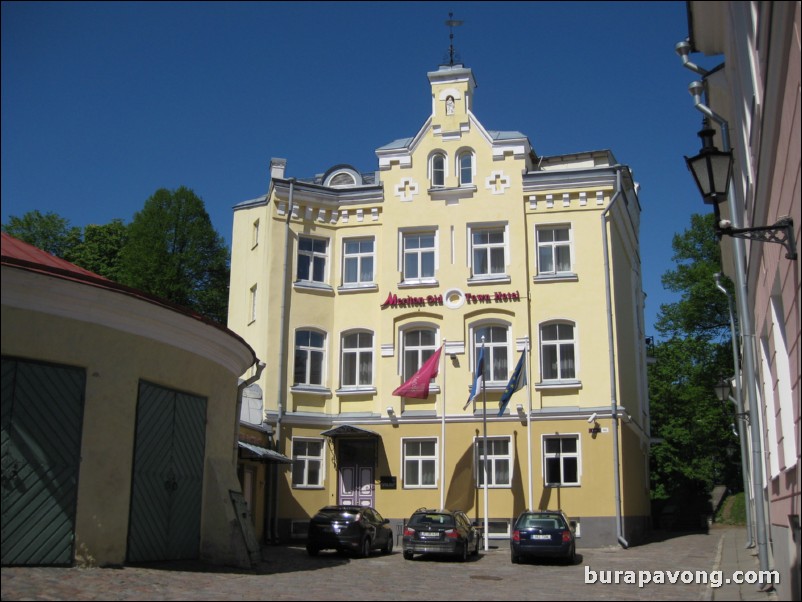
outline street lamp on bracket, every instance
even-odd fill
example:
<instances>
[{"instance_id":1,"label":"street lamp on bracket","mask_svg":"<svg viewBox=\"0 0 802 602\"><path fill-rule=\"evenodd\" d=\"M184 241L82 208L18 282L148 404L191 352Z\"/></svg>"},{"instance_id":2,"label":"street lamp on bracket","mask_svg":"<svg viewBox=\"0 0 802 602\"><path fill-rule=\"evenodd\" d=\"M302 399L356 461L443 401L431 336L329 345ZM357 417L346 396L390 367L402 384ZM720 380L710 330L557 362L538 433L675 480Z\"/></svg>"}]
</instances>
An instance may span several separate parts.
<instances>
[{"instance_id":1,"label":"street lamp on bracket","mask_svg":"<svg viewBox=\"0 0 802 602\"><path fill-rule=\"evenodd\" d=\"M716 233L719 239L725 235L736 238L741 238L764 242L772 242L782 244L787 251L786 258L796 260L797 256L792 217L781 217L773 226L742 228L733 227L729 220L721 220L720 215L719 204L727 201L733 160L731 151L720 151L713 143L714 130L710 127L705 118L703 128L698 134L702 141L702 147L698 155L684 158L705 203L713 205L716 221Z\"/></svg>"}]
</instances>

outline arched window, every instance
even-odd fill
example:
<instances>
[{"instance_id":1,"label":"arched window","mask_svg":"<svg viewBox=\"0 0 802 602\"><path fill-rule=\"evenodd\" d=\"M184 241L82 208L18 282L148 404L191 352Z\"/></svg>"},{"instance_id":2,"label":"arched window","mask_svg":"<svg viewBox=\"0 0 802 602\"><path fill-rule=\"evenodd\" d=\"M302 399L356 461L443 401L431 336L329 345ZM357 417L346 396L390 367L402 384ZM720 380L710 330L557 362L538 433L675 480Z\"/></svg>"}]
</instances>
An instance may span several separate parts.
<instances>
[{"instance_id":1,"label":"arched window","mask_svg":"<svg viewBox=\"0 0 802 602\"><path fill-rule=\"evenodd\" d=\"M435 328L418 328L405 331L403 335L403 380L405 381L412 377L436 351L437 334Z\"/></svg>"},{"instance_id":2,"label":"arched window","mask_svg":"<svg viewBox=\"0 0 802 602\"><path fill-rule=\"evenodd\" d=\"M484 355L485 365L484 378L486 383L493 382L506 382L509 377L509 329L507 325L500 324L481 325L474 329L474 358L478 358L484 343Z\"/></svg>"},{"instance_id":3,"label":"arched window","mask_svg":"<svg viewBox=\"0 0 802 602\"><path fill-rule=\"evenodd\" d=\"M353 332L344 335L342 341L342 367L341 375L342 387L361 387L373 385L373 332Z\"/></svg>"},{"instance_id":4,"label":"arched window","mask_svg":"<svg viewBox=\"0 0 802 602\"><path fill-rule=\"evenodd\" d=\"M563 381L576 379L576 352L575 329L573 324L569 322L560 322L540 325L541 377L543 381Z\"/></svg>"},{"instance_id":5,"label":"arched window","mask_svg":"<svg viewBox=\"0 0 802 602\"><path fill-rule=\"evenodd\" d=\"M474 180L474 162L473 153L469 151L463 151L458 158L458 164L459 182L460 186L468 186L473 184Z\"/></svg>"},{"instance_id":6,"label":"arched window","mask_svg":"<svg viewBox=\"0 0 802 602\"><path fill-rule=\"evenodd\" d=\"M294 385L301 385L322 386L324 377L325 341L325 333L313 330L297 330L295 336Z\"/></svg>"},{"instance_id":7,"label":"arched window","mask_svg":"<svg viewBox=\"0 0 802 602\"><path fill-rule=\"evenodd\" d=\"M446 164L445 154L437 153L431 157L431 183L432 187L441 187L445 186Z\"/></svg>"}]
</instances>

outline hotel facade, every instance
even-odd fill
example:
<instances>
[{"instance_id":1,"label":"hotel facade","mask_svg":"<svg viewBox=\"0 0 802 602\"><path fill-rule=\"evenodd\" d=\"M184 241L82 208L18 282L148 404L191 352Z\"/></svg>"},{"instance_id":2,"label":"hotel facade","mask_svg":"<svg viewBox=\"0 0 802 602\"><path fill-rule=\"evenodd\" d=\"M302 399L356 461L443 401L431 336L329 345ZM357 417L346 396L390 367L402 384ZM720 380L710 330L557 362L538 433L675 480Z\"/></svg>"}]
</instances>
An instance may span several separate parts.
<instances>
[{"instance_id":1,"label":"hotel facade","mask_svg":"<svg viewBox=\"0 0 802 602\"><path fill-rule=\"evenodd\" d=\"M257 532L264 540L302 539L309 520L323 505L341 503L370 504L400 532L405 519L421 506L462 509L493 538L508 538L513 519L524 509L562 509L576 525L580 546L635 544L649 528L649 418L639 236L640 205L630 169L604 150L556 156L537 156L526 134L485 129L472 112L475 82L471 69L452 63L428 74L433 109L418 133L377 148L378 170L367 174L341 164L314 178L289 177L285 160L273 159L267 195L235 205L232 244L229 328L244 338L266 365L260 374L246 373L249 417L241 423L241 437L261 434L263 445L293 460L292 465L241 460L245 499L250 500ZM437 354L437 371L424 398L392 394ZM525 381L500 412L499 402L521 357ZM471 400L480 354L484 357L483 384Z\"/></svg>"}]
</instances>

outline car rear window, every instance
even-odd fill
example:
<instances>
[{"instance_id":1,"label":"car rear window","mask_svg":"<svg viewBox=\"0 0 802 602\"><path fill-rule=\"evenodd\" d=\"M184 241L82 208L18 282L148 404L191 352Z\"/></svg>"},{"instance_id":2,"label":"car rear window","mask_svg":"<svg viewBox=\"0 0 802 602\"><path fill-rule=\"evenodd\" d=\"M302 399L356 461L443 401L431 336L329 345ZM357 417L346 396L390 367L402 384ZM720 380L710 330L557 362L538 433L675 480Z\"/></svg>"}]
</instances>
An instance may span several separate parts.
<instances>
[{"instance_id":1,"label":"car rear window","mask_svg":"<svg viewBox=\"0 0 802 602\"><path fill-rule=\"evenodd\" d=\"M524 529L530 528L553 529L562 529L566 528L562 517L558 515L547 515L528 515L521 517L517 526Z\"/></svg>"},{"instance_id":2,"label":"car rear window","mask_svg":"<svg viewBox=\"0 0 802 602\"><path fill-rule=\"evenodd\" d=\"M318 512L314 519L321 520L353 520L359 512L354 510L338 508L324 508Z\"/></svg>"},{"instance_id":3,"label":"car rear window","mask_svg":"<svg viewBox=\"0 0 802 602\"><path fill-rule=\"evenodd\" d=\"M433 513L422 513L420 514L414 514L411 518L408 524L413 527L420 527L429 526L453 528L455 525L455 521L453 516L445 514Z\"/></svg>"}]
</instances>

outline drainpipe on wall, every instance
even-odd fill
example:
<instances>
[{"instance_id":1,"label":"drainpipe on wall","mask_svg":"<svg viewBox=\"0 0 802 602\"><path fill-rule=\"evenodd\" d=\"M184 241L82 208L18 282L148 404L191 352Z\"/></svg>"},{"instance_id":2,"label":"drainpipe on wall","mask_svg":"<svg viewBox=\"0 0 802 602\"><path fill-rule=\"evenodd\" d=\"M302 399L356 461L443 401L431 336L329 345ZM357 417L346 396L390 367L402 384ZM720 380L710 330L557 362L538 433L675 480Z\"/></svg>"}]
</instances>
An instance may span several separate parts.
<instances>
[{"instance_id":1,"label":"drainpipe on wall","mask_svg":"<svg viewBox=\"0 0 802 602\"><path fill-rule=\"evenodd\" d=\"M287 387L287 367L289 328L287 310L288 303L292 240L290 229L290 222L293 210L293 202L295 178L288 178L289 185L288 202L285 230L285 248L282 298L280 311L281 329L281 340L279 346L280 353L278 365L279 372L277 398L278 403L275 438L275 446L278 451L281 434L281 424L284 412ZM273 483L273 525L272 534L274 543L279 543L278 526L278 485L279 479L278 470L274 470Z\"/></svg>"},{"instance_id":2,"label":"drainpipe on wall","mask_svg":"<svg viewBox=\"0 0 802 602\"><path fill-rule=\"evenodd\" d=\"M750 548L754 547L752 514L753 516L754 499L750 500L750 478L747 443L744 423L745 409L743 401L741 375L739 359L738 340L735 322L733 305L730 293L720 282L721 273L715 273L714 277L716 286L727 298L730 323L734 369L734 388L736 396L734 400L730 397L736 408L736 421L741 451L742 474L746 507L746 516L748 540L745 547Z\"/></svg>"},{"instance_id":3,"label":"drainpipe on wall","mask_svg":"<svg viewBox=\"0 0 802 602\"><path fill-rule=\"evenodd\" d=\"M743 361L746 382L743 388L746 394L750 415L750 427L753 459L751 464L755 506L755 527L757 542L759 566L763 576L769 569L766 526L767 517L764 500L762 445L760 426L760 409L757 393L755 346L755 337L751 314L749 310L745 258L746 254L744 238L732 237L736 291L736 300L741 329ZM713 111L702 101L701 95L707 91L703 82L692 82L689 87L696 108L719 124L722 136L722 147L725 152L731 152L728 121ZM738 228L743 227L733 184L728 190L728 206L733 227ZM762 589L766 585L761 578L760 585Z\"/></svg>"},{"instance_id":4,"label":"drainpipe on wall","mask_svg":"<svg viewBox=\"0 0 802 602\"><path fill-rule=\"evenodd\" d=\"M624 538L621 506L619 455L619 419L618 414L615 357L615 345L613 333L613 314L610 277L610 266L607 224L607 216L613 207L622 195L622 179L621 174L622 166L616 165L616 190L614 195L601 217L607 314L609 367L611 406L611 415L613 423L613 466L615 495L616 529L617 541L625 549L629 547L628 541Z\"/></svg>"}]
</instances>

